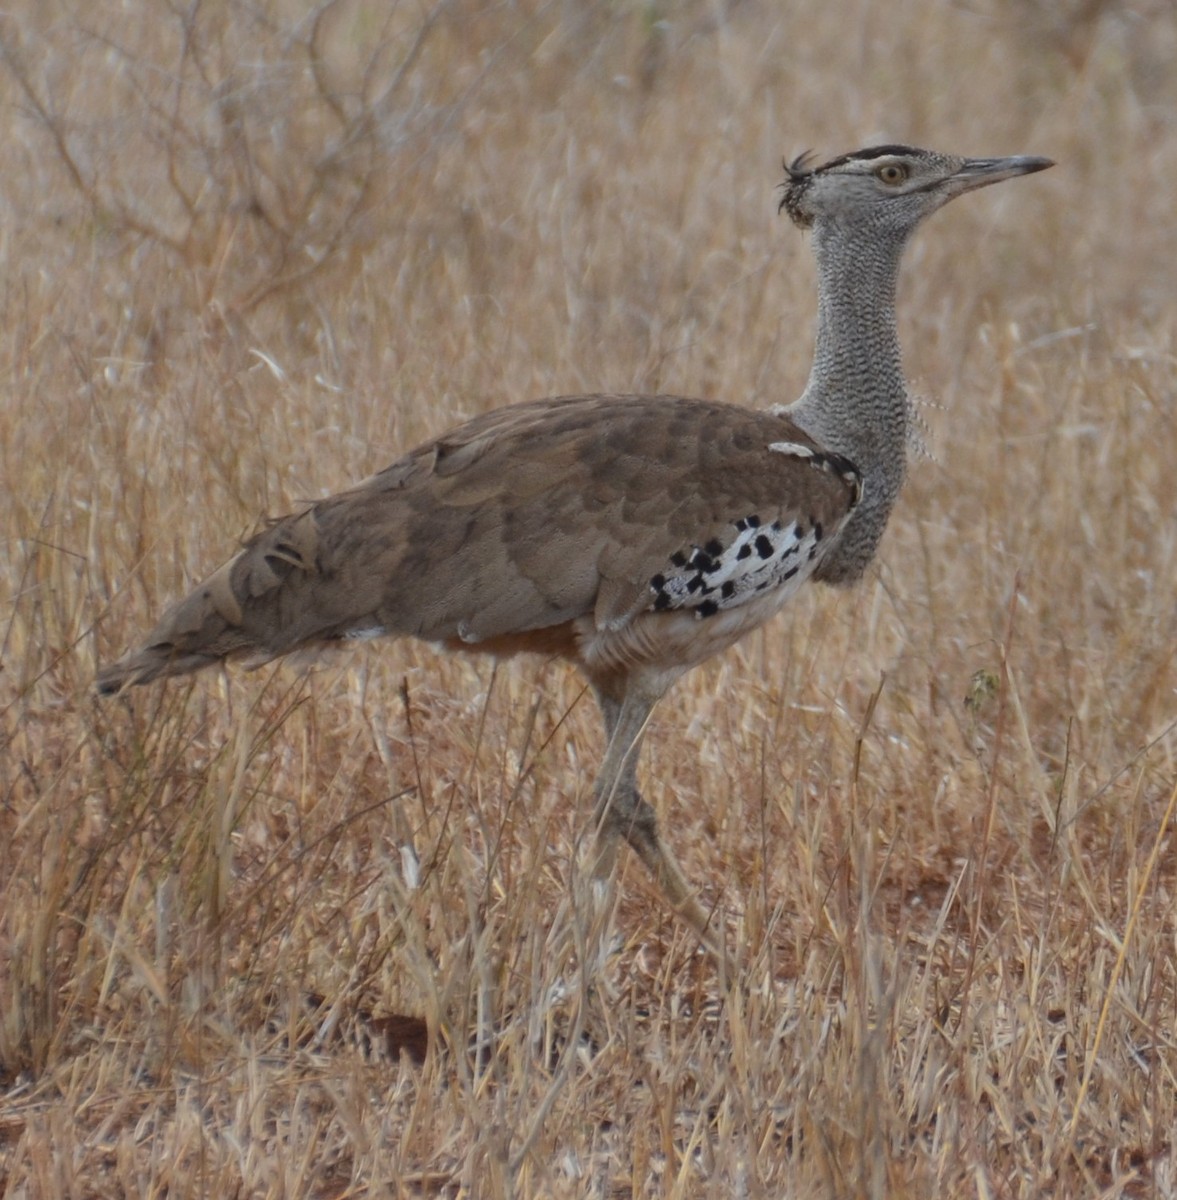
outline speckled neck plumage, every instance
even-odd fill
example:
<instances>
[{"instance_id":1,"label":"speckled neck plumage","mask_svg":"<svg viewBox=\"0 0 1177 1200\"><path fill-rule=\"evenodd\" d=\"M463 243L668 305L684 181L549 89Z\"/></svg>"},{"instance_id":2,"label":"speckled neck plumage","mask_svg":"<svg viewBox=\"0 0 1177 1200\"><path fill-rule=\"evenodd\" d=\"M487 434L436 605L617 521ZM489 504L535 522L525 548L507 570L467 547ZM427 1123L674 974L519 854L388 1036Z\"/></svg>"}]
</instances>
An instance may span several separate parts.
<instances>
[{"instance_id":1,"label":"speckled neck plumage","mask_svg":"<svg viewBox=\"0 0 1177 1200\"><path fill-rule=\"evenodd\" d=\"M816 576L829 583L850 583L861 577L874 554L905 476L908 431L908 403L900 355L894 305L898 271L906 237L856 226L851 229L833 222L817 221L812 232L819 273L819 304L814 360L807 387L800 399L783 410L820 444L852 460L864 477L864 496Z\"/></svg>"}]
</instances>

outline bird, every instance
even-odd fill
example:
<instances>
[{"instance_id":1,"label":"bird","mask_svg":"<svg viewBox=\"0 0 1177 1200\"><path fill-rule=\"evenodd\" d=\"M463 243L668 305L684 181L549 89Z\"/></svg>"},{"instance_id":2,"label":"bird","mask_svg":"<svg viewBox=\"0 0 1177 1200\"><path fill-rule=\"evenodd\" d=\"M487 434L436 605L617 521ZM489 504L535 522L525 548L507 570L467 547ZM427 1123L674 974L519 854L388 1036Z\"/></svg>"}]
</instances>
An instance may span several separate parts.
<instances>
[{"instance_id":1,"label":"bird","mask_svg":"<svg viewBox=\"0 0 1177 1200\"><path fill-rule=\"evenodd\" d=\"M451 650L506 656L526 652L566 659L582 672L600 708L607 742L595 781L591 879L608 883L622 842L635 850L672 908L712 951L722 955L722 939L659 829L655 809L640 795L636 767L651 711L677 679L768 621L808 581L843 587L861 580L876 552L905 477L911 418L896 326L895 298L901 258L912 232L942 205L967 192L1054 165L1044 157L965 158L898 144L869 146L819 163L808 152L786 163L779 209L811 235L818 285L815 349L807 385L798 400L762 409L674 395L571 395L520 403L485 412L424 444L355 486L271 521L162 617L143 643L97 673L97 690L106 695L236 658L257 666L301 648L356 639L412 636Z\"/></svg>"}]
</instances>

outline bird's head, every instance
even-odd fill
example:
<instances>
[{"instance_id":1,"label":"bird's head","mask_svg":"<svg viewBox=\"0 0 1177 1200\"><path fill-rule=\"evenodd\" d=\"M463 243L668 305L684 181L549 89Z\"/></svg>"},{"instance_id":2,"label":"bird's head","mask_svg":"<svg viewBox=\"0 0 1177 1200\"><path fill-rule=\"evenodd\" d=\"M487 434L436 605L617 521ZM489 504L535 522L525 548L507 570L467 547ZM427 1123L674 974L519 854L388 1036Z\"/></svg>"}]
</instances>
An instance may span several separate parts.
<instances>
[{"instance_id":1,"label":"bird's head","mask_svg":"<svg viewBox=\"0 0 1177 1200\"><path fill-rule=\"evenodd\" d=\"M1033 173L1053 165L1051 159L1025 156L981 159L966 159L901 145L882 145L848 153L818 166L810 166L810 155L802 155L785 165L786 174L780 206L801 229L821 223L846 226L857 224L874 233L889 231L904 237L924 218L962 193L1023 174Z\"/></svg>"}]
</instances>

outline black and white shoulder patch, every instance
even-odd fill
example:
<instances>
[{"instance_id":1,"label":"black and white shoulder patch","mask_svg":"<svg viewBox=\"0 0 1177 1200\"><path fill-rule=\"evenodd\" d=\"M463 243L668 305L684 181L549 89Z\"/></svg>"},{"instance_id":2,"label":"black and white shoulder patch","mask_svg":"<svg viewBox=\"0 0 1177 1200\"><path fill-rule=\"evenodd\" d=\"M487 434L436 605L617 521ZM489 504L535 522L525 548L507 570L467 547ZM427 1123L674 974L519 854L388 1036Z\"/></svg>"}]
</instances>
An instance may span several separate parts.
<instances>
[{"instance_id":1,"label":"black and white shoulder patch","mask_svg":"<svg viewBox=\"0 0 1177 1200\"><path fill-rule=\"evenodd\" d=\"M826 529L817 517L766 520L754 512L733 520L726 531L701 545L693 544L674 553L664 569L649 580L651 607L656 611L690 610L701 620L742 604L772 590L779 592L782 603L812 574L834 535L862 498L862 475L848 458L797 443L781 442L769 444L769 450L805 461L815 469L835 475L852 489L851 500L836 529Z\"/></svg>"},{"instance_id":2,"label":"black and white shoulder patch","mask_svg":"<svg viewBox=\"0 0 1177 1200\"><path fill-rule=\"evenodd\" d=\"M702 546L694 545L672 555L666 569L650 578L651 607L656 611L692 609L697 618L705 618L741 604L769 590L785 588L791 593L814 569L826 532L819 521L763 522L757 514L750 514L731 523L731 537L713 538Z\"/></svg>"}]
</instances>

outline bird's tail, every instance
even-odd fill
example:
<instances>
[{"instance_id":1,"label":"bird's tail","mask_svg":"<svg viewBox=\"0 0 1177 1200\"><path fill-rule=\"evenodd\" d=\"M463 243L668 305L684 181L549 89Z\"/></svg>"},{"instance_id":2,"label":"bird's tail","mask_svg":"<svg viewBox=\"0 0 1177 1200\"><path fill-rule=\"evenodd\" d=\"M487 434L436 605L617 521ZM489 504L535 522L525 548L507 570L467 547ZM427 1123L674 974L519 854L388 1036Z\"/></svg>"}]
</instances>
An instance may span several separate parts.
<instances>
[{"instance_id":1,"label":"bird's tail","mask_svg":"<svg viewBox=\"0 0 1177 1200\"><path fill-rule=\"evenodd\" d=\"M262 663L322 634L322 608L317 621L306 603L306 592L315 592L317 531L313 509L279 521L252 539L243 549L165 613L142 645L97 672L98 693L107 695L162 677L189 673L230 658L246 655Z\"/></svg>"}]
</instances>

